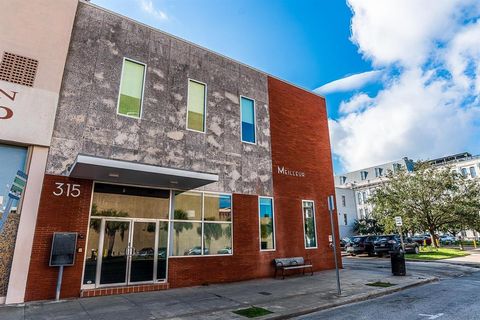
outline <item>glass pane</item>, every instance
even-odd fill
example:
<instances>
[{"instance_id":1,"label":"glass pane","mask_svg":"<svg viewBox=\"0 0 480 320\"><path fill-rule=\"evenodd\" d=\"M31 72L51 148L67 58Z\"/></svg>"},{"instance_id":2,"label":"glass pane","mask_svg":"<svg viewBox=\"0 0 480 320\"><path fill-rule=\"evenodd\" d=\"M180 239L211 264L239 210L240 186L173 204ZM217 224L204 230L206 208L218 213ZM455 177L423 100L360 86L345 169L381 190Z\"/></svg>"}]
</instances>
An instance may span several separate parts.
<instances>
[{"instance_id":1,"label":"glass pane","mask_svg":"<svg viewBox=\"0 0 480 320\"><path fill-rule=\"evenodd\" d=\"M112 185L96 183L94 192L91 216L98 216L123 217L141 218L168 219L169 211L169 191L156 189L132 187L117 185Z\"/></svg>"},{"instance_id":2,"label":"glass pane","mask_svg":"<svg viewBox=\"0 0 480 320\"><path fill-rule=\"evenodd\" d=\"M187 108L188 112L188 120L187 127L190 129L199 131L204 132L204 126L205 104L205 85L194 81L189 81Z\"/></svg>"},{"instance_id":3,"label":"glass pane","mask_svg":"<svg viewBox=\"0 0 480 320\"><path fill-rule=\"evenodd\" d=\"M131 261L130 280L131 282L146 281L153 281L154 261L155 233L156 229L156 223L152 222L135 222L133 230L132 248L133 246Z\"/></svg>"},{"instance_id":4,"label":"glass pane","mask_svg":"<svg viewBox=\"0 0 480 320\"><path fill-rule=\"evenodd\" d=\"M305 239L305 244L306 248L316 247L317 245L316 241L315 226L315 220L313 202L307 201L309 202L303 202L304 225Z\"/></svg>"},{"instance_id":5,"label":"glass pane","mask_svg":"<svg viewBox=\"0 0 480 320\"><path fill-rule=\"evenodd\" d=\"M90 222L89 232L86 249L87 251L86 253L85 268L83 284L94 284L96 280L96 273L97 261L98 253L99 239L101 224L101 219L91 219Z\"/></svg>"},{"instance_id":6,"label":"glass pane","mask_svg":"<svg viewBox=\"0 0 480 320\"><path fill-rule=\"evenodd\" d=\"M160 280L166 279L166 270L167 256L168 234L168 222L162 222L162 220L159 224L158 252L157 273L157 279Z\"/></svg>"},{"instance_id":7,"label":"glass pane","mask_svg":"<svg viewBox=\"0 0 480 320\"><path fill-rule=\"evenodd\" d=\"M122 80L120 90L119 113L125 115L136 117L140 117L143 89L143 85L145 66L125 59L123 67Z\"/></svg>"},{"instance_id":8,"label":"glass pane","mask_svg":"<svg viewBox=\"0 0 480 320\"><path fill-rule=\"evenodd\" d=\"M202 220L202 193L188 192L175 192L174 203L174 220Z\"/></svg>"},{"instance_id":9,"label":"glass pane","mask_svg":"<svg viewBox=\"0 0 480 320\"><path fill-rule=\"evenodd\" d=\"M227 195L205 194L204 199L205 202L204 207L205 212L204 216L204 220L211 221L231 221L232 217L231 216L231 196Z\"/></svg>"},{"instance_id":10,"label":"glass pane","mask_svg":"<svg viewBox=\"0 0 480 320\"><path fill-rule=\"evenodd\" d=\"M100 284L121 283L125 283L126 279L127 255L126 256L127 251L129 234L130 223L122 221L106 221L105 223L102 264L101 269Z\"/></svg>"},{"instance_id":11,"label":"glass pane","mask_svg":"<svg viewBox=\"0 0 480 320\"><path fill-rule=\"evenodd\" d=\"M201 255L201 223L183 222L172 222L172 235L173 239L172 252L171 256L197 255Z\"/></svg>"},{"instance_id":12,"label":"glass pane","mask_svg":"<svg viewBox=\"0 0 480 320\"><path fill-rule=\"evenodd\" d=\"M1 162L0 171L0 211L4 211L8 198L8 193L12 185L14 179L18 170L24 171L26 162L27 152L27 148L0 144L0 164ZM11 207L11 211L16 211L18 202L17 200L14 200Z\"/></svg>"},{"instance_id":13,"label":"glass pane","mask_svg":"<svg viewBox=\"0 0 480 320\"><path fill-rule=\"evenodd\" d=\"M270 249L274 249L274 225L273 206L272 199L268 198L260 198L259 218L260 222L261 249L264 250Z\"/></svg>"},{"instance_id":14,"label":"glass pane","mask_svg":"<svg viewBox=\"0 0 480 320\"><path fill-rule=\"evenodd\" d=\"M204 250L206 255L225 254L232 254L232 225L229 223L204 223Z\"/></svg>"},{"instance_id":15,"label":"glass pane","mask_svg":"<svg viewBox=\"0 0 480 320\"><path fill-rule=\"evenodd\" d=\"M255 143L255 124L254 105L254 101L243 97L241 99L241 114L242 120L241 118L242 124L242 141L248 142Z\"/></svg>"}]
</instances>

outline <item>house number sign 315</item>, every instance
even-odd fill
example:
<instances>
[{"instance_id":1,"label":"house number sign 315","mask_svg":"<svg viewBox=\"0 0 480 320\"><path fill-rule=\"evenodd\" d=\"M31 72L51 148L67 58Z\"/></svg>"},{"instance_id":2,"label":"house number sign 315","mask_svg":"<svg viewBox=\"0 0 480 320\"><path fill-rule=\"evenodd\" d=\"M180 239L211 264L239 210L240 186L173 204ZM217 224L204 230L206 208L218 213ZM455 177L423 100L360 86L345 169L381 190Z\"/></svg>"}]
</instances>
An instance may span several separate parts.
<instances>
[{"instance_id":1,"label":"house number sign 315","mask_svg":"<svg viewBox=\"0 0 480 320\"><path fill-rule=\"evenodd\" d=\"M79 188L81 184L77 184L63 183L57 182L55 183L56 187L55 191L53 191L53 195L57 196L76 197L80 196L81 192Z\"/></svg>"}]
</instances>

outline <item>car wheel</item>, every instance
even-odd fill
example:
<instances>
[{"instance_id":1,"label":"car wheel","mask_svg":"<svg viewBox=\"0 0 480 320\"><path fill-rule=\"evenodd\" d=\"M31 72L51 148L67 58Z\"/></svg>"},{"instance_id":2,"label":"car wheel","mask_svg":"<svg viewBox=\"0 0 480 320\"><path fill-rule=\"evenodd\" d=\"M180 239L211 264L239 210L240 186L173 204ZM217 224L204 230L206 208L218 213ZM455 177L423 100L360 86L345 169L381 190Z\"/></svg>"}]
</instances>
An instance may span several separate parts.
<instances>
[{"instance_id":1,"label":"car wheel","mask_svg":"<svg viewBox=\"0 0 480 320\"><path fill-rule=\"evenodd\" d=\"M368 256L370 257L373 257L374 255L374 253L370 252L368 252Z\"/></svg>"},{"instance_id":2,"label":"car wheel","mask_svg":"<svg viewBox=\"0 0 480 320\"><path fill-rule=\"evenodd\" d=\"M419 252L419 247L417 246L415 246L414 251L415 254L418 254Z\"/></svg>"},{"instance_id":3,"label":"car wheel","mask_svg":"<svg viewBox=\"0 0 480 320\"><path fill-rule=\"evenodd\" d=\"M377 257L381 257L379 258L383 257L383 254L381 253L376 254L379 256Z\"/></svg>"}]
</instances>

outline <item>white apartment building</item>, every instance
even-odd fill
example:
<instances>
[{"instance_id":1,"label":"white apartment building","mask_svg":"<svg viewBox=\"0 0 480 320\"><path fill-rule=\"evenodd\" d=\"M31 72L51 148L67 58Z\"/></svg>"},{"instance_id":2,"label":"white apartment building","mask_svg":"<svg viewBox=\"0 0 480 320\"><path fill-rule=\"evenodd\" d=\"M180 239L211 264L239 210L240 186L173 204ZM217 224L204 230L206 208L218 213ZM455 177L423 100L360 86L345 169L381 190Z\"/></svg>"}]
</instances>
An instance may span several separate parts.
<instances>
[{"instance_id":1,"label":"white apartment building","mask_svg":"<svg viewBox=\"0 0 480 320\"><path fill-rule=\"evenodd\" d=\"M375 189L385 178L389 171L395 172L403 168L410 171L413 171L413 161L406 157L402 159L382 164L375 166L354 171L335 176L335 185L336 199L340 236L343 238L354 234L353 229L355 221L366 217L371 213L373 209L372 205L366 202Z\"/></svg>"},{"instance_id":2,"label":"white apartment building","mask_svg":"<svg viewBox=\"0 0 480 320\"><path fill-rule=\"evenodd\" d=\"M372 205L367 203L369 196L373 193L375 189L384 179L389 170L394 172L403 167L412 172L414 163L411 159L405 157L403 159L355 171L350 172L335 176L335 187L340 235L343 237L354 235L353 228L355 220L365 218L371 213L373 209ZM451 168L469 179L476 179L480 182L480 155L474 156L468 152L464 152L431 160L430 163L435 166L451 166ZM473 231L465 231L461 234L466 238L472 238L476 237Z\"/></svg>"}]
</instances>

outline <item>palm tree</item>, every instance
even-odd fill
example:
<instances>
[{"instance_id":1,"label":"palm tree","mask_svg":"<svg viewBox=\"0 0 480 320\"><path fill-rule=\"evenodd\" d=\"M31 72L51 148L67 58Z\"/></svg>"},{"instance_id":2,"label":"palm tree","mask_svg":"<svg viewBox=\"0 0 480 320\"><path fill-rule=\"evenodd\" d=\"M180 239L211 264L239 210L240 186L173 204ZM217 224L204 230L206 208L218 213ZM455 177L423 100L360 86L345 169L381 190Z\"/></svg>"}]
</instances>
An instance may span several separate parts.
<instances>
[{"instance_id":1,"label":"palm tree","mask_svg":"<svg viewBox=\"0 0 480 320\"><path fill-rule=\"evenodd\" d=\"M119 232L121 238L123 242L124 238L125 232L129 229L129 223L121 221L107 221L105 225L105 233L108 238L108 247L107 256L110 257L112 256L116 233ZM128 213L123 211L118 211L114 209L109 209L98 211L96 204L92 204L92 215L98 216L117 217L129 217ZM90 223L90 227L94 229L96 232L100 232L101 223L101 219L91 219Z\"/></svg>"},{"instance_id":2,"label":"palm tree","mask_svg":"<svg viewBox=\"0 0 480 320\"><path fill-rule=\"evenodd\" d=\"M174 222L174 224L173 228L175 231L176 236L175 247L175 251L178 256L179 253L179 234L185 230L189 230L193 228L193 224L189 222ZM174 212L174 219L177 220L188 220L188 213L185 211L181 209L175 209Z\"/></svg>"}]
</instances>

